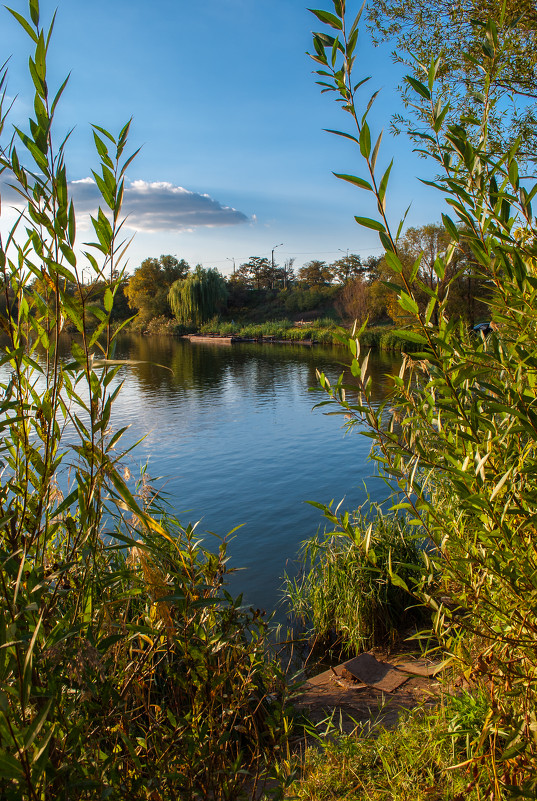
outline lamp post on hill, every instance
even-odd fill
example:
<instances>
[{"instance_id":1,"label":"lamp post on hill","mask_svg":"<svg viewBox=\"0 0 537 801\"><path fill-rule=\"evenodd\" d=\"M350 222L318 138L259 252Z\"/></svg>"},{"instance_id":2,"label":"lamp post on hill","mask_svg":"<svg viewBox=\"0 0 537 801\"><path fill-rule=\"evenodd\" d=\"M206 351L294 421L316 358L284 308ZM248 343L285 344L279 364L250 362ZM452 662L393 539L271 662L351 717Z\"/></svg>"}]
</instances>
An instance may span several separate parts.
<instances>
[{"instance_id":1,"label":"lamp post on hill","mask_svg":"<svg viewBox=\"0 0 537 801\"><path fill-rule=\"evenodd\" d=\"M226 260L232 261L233 263L233 275L235 275L235 258L233 257L226 257Z\"/></svg>"},{"instance_id":2,"label":"lamp post on hill","mask_svg":"<svg viewBox=\"0 0 537 801\"><path fill-rule=\"evenodd\" d=\"M271 260L272 276L272 287L274 287L274 252L276 248L282 246L283 244L284 243L280 243L272 248ZM284 287L285 285L285 274L284 276Z\"/></svg>"},{"instance_id":3,"label":"lamp post on hill","mask_svg":"<svg viewBox=\"0 0 537 801\"><path fill-rule=\"evenodd\" d=\"M346 253L345 266L345 280L343 283L347 283L350 271L349 258L349 250L348 248L345 252L343 249L339 248L338 249L339 252Z\"/></svg>"}]
</instances>

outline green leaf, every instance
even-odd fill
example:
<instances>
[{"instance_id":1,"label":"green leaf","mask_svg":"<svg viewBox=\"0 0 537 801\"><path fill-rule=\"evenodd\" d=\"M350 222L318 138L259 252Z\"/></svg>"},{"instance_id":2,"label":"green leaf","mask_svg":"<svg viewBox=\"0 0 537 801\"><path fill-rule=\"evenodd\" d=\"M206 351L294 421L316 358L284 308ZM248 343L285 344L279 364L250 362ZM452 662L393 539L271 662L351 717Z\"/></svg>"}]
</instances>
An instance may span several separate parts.
<instances>
[{"instance_id":1,"label":"green leaf","mask_svg":"<svg viewBox=\"0 0 537 801\"><path fill-rule=\"evenodd\" d=\"M362 125L365 124L366 119L370 110L380 91L381 90L376 90L378 91L374 92L369 101L365 111L363 115L362 116Z\"/></svg>"},{"instance_id":2,"label":"green leaf","mask_svg":"<svg viewBox=\"0 0 537 801\"><path fill-rule=\"evenodd\" d=\"M403 274L403 266L399 258L395 253L391 251L387 251L385 255L385 259L390 269L399 274Z\"/></svg>"},{"instance_id":3,"label":"green leaf","mask_svg":"<svg viewBox=\"0 0 537 801\"><path fill-rule=\"evenodd\" d=\"M407 75L405 79L414 90L422 97L427 100L431 100L431 94L427 87L422 83L411 76Z\"/></svg>"},{"instance_id":4,"label":"green leaf","mask_svg":"<svg viewBox=\"0 0 537 801\"><path fill-rule=\"evenodd\" d=\"M105 291L104 298L104 304L105 310L109 313L112 311L114 299L112 292L108 286Z\"/></svg>"},{"instance_id":5,"label":"green leaf","mask_svg":"<svg viewBox=\"0 0 537 801\"><path fill-rule=\"evenodd\" d=\"M448 111L450 107L447 103L440 112L435 113L432 127L437 134L441 129Z\"/></svg>"},{"instance_id":6,"label":"green leaf","mask_svg":"<svg viewBox=\"0 0 537 801\"><path fill-rule=\"evenodd\" d=\"M419 270L423 256L421 252L414 262L412 268L409 278L409 282L411 283L415 280Z\"/></svg>"},{"instance_id":7,"label":"green leaf","mask_svg":"<svg viewBox=\"0 0 537 801\"><path fill-rule=\"evenodd\" d=\"M318 18L317 19L323 23L327 24L331 27L338 30L342 30L343 28L342 21L335 16L335 15L323 10L307 9Z\"/></svg>"},{"instance_id":8,"label":"green leaf","mask_svg":"<svg viewBox=\"0 0 537 801\"><path fill-rule=\"evenodd\" d=\"M60 246L61 250L68 262L72 267L76 267L77 261L76 256L73 250L65 243L61 241Z\"/></svg>"},{"instance_id":9,"label":"green leaf","mask_svg":"<svg viewBox=\"0 0 537 801\"><path fill-rule=\"evenodd\" d=\"M428 325L431 319L434 310L436 306L437 300L435 297L432 297L429 302L426 310L425 317L425 324Z\"/></svg>"},{"instance_id":10,"label":"green leaf","mask_svg":"<svg viewBox=\"0 0 537 801\"><path fill-rule=\"evenodd\" d=\"M386 252L395 252L396 248L387 232L381 231L379 234L379 238Z\"/></svg>"},{"instance_id":11,"label":"green leaf","mask_svg":"<svg viewBox=\"0 0 537 801\"><path fill-rule=\"evenodd\" d=\"M102 139L98 136L97 132L93 129L93 135L96 148L99 156L106 165L111 168L113 167L113 163L108 154L108 150L106 145Z\"/></svg>"},{"instance_id":12,"label":"green leaf","mask_svg":"<svg viewBox=\"0 0 537 801\"><path fill-rule=\"evenodd\" d=\"M46 175L49 176L49 171L47 159L44 154L33 140L21 130L15 127L16 132L25 146L31 154L40 170Z\"/></svg>"},{"instance_id":13,"label":"green leaf","mask_svg":"<svg viewBox=\"0 0 537 801\"><path fill-rule=\"evenodd\" d=\"M23 16L14 10L6 6L8 12L10 12L33 41L35 43L37 43L38 39L37 35L28 22Z\"/></svg>"},{"instance_id":14,"label":"green leaf","mask_svg":"<svg viewBox=\"0 0 537 801\"><path fill-rule=\"evenodd\" d=\"M369 191L373 191L373 188L370 183L365 180L355 176L345 174L341 174L333 173L336 177L340 179L348 182L361 188L365 189Z\"/></svg>"},{"instance_id":15,"label":"green leaf","mask_svg":"<svg viewBox=\"0 0 537 801\"><path fill-rule=\"evenodd\" d=\"M29 748L41 730L45 722L51 708L54 699L51 697L43 707L37 716L36 716L27 730L24 737L24 748L25 750Z\"/></svg>"},{"instance_id":16,"label":"green leaf","mask_svg":"<svg viewBox=\"0 0 537 801\"><path fill-rule=\"evenodd\" d=\"M371 79L371 75L361 80L353 86L353 92L355 92L363 85Z\"/></svg>"},{"instance_id":17,"label":"green leaf","mask_svg":"<svg viewBox=\"0 0 537 801\"><path fill-rule=\"evenodd\" d=\"M381 222L368 218L357 216L355 216L356 222L363 227L381 232L386 232L385 226Z\"/></svg>"},{"instance_id":18,"label":"green leaf","mask_svg":"<svg viewBox=\"0 0 537 801\"><path fill-rule=\"evenodd\" d=\"M430 91L432 92L438 69L442 61L440 56L435 59L431 58L430 64L428 72L428 86Z\"/></svg>"},{"instance_id":19,"label":"green leaf","mask_svg":"<svg viewBox=\"0 0 537 801\"><path fill-rule=\"evenodd\" d=\"M56 107L70 78L70 72L58 90L53 100L51 108L50 116L53 117L55 112Z\"/></svg>"},{"instance_id":20,"label":"green leaf","mask_svg":"<svg viewBox=\"0 0 537 801\"><path fill-rule=\"evenodd\" d=\"M402 338L421 344L428 344L427 338L420 334L414 331L407 329L400 329L396 330L393 330L393 334Z\"/></svg>"},{"instance_id":21,"label":"green leaf","mask_svg":"<svg viewBox=\"0 0 537 801\"><path fill-rule=\"evenodd\" d=\"M389 166L385 172L382 178L379 188L379 198L382 203L385 197L387 187L391 170L393 165L393 158Z\"/></svg>"},{"instance_id":22,"label":"green leaf","mask_svg":"<svg viewBox=\"0 0 537 801\"><path fill-rule=\"evenodd\" d=\"M374 147L373 152L371 159L371 168L372 172L374 172L377 159L379 150L383 135L383 131L382 130L376 142Z\"/></svg>"},{"instance_id":23,"label":"green leaf","mask_svg":"<svg viewBox=\"0 0 537 801\"><path fill-rule=\"evenodd\" d=\"M412 314L418 316L419 312L418 306L415 300L406 292L402 292L398 298L398 302L401 308L406 311Z\"/></svg>"},{"instance_id":24,"label":"green leaf","mask_svg":"<svg viewBox=\"0 0 537 801\"><path fill-rule=\"evenodd\" d=\"M68 233L69 243L73 246L75 242L76 236L76 220L73 201L71 200L69 205L68 216Z\"/></svg>"},{"instance_id":25,"label":"green leaf","mask_svg":"<svg viewBox=\"0 0 537 801\"><path fill-rule=\"evenodd\" d=\"M451 237L453 241L460 242L460 235L458 230L455 224L452 219L448 216L442 213L442 218L444 226Z\"/></svg>"},{"instance_id":26,"label":"green leaf","mask_svg":"<svg viewBox=\"0 0 537 801\"><path fill-rule=\"evenodd\" d=\"M515 190L518 190L519 186L519 176L518 165L515 159L512 159L509 164L509 178L512 185Z\"/></svg>"},{"instance_id":27,"label":"green leaf","mask_svg":"<svg viewBox=\"0 0 537 801\"><path fill-rule=\"evenodd\" d=\"M124 175L125 172L130 165L135 159L139 153L141 149L141 147L132 153L132 154L125 162L122 167L120 173L120 177Z\"/></svg>"},{"instance_id":28,"label":"green leaf","mask_svg":"<svg viewBox=\"0 0 537 801\"><path fill-rule=\"evenodd\" d=\"M98 131L108 138L111 143L115 145L116 143L114 137L105 129L98 125L94 124L92 124L92 128L96 129Z\"/></svg>"},{"instance_id":29,"label":"green leaf","mask_svg":"<svg viewBox=\"0 0 537 801\"><path fill-rule=\"evenodd\" d=\"M326 133L327 132L346 138L358 144L359 140L354 136L350 134L343 132L335 130L329 129L324 129Z\"/></svg>"},{"instance_id":30,"label":"green leaf","mask_svg":"<svg viewBox=\"0 0 537 801\"><path fill-rule=\"evenodd\" d=\"M4 751L5 752L0 752L0 777L7 779L23 779L24 773L21 763L10 754Z\"/></svg>"},{"instance_id":31,"label":"green leaf","mask_svg":"<svg viewBox=\"0 0 537 801\"><path fill-rule=\"evenodd\" d=\"M360 144L360 150L364 158L368 159L370 155L371 149L371 140L369 127L366 121L362 127L359 138Z\"/></svg>"},{"instance_id":32,"label":"green leaf","mask_svg":"<svg viewBox=\"0 0 537 801\"><path fill-rule=\"evenodd\" d=\"M36 27L39 25L39 4L38 0L30 0L29 5L30 14L32 21Z\"/></svg>"}]
</instances>

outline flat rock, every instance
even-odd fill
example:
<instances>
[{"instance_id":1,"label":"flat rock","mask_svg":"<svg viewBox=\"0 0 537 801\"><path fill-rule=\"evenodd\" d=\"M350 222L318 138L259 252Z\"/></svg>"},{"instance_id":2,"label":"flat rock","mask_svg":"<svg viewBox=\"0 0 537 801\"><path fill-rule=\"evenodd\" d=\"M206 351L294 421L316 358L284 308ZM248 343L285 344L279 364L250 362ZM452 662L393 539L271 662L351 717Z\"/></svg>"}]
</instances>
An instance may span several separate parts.
<instances>
[{"instance_id":1,"label":"flat rock","mask_svg":"<svg viewBox=\"0 0 537 801\"><path fill-rule=\"evenodd\" d=\"M407 681L409 677L406 673L402 672L388 663L378 661L372 654L367 653L363 653L358 656L344 663L341 667L348 671L355 678L367 685L381 691L391 693Z\"/></svg>"},{"instance_id":2,"label":"flat rock","mask_svg":"<svg viewBox=\"0 0 537 801\"><path fill-rule=\"evenodd\" d=\"M411 661L406 661L398 662L394 665L398 670L418 676L433 678L443 670L443 666L442 663L429 663L422 660L415 660Z\"/></svg>"}]
</instances>

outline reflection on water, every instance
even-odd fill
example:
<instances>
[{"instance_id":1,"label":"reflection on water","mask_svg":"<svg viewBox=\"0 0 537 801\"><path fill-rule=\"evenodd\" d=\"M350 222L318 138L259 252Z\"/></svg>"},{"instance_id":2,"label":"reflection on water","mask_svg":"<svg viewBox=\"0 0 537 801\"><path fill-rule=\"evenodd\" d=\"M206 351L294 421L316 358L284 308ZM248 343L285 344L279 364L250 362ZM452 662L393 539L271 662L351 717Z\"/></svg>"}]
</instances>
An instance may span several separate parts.
<instances>
[{"instance_id":1,"label":"reflection on water","mask_svg":"<svg viewBox=\"0 0 537 801\"><path fill-rule=\"evenodd\" d=\"M371 477L375 468L368 458L371 440L356 434L344 435L341 416L328 416L312 406L324 397L308 391L316 385L316 369L322 370L333 380L340 374L346 354L342 349L294 345L235 345L195 344L171 338L122 338L115 356L147 362L120 371L124 386L114 410L116 428L131 423L130 440L147 435L134 453L137 463L149 462L150 475L163 477L164 492L183 522L200 520L199 533L210 531L222 535L241 523L230 550L232 565L244 568L233 577L232 590L244 592L245 601L270 610L278 601L281 575L295 557L300 543L323 525L319 511L305 503L308 499L323 502L345 498L345 507L354 508L366 500L365 481L373 498L385 497L384 483ZM372 354L370 365L376 402L383 400L387 387L386 375L399 369L399 360L383 354Z\"/></svg>"},{"instance_id":2,"label":"reflection on water","mask_svg":"<svg viewBox=\"0 0 537 801\"><path fill-rule=\"evenodd\" d=\"M322 414L326 409L313 409L313 405L325 397L308 391L316 385L316 369L323 371L333 380L340 374L346 354L342 349L293 345L233 345L195 344L171 338L120 337L115 357L140 360L145 363L119 369L119 378L125 383L114 406L112 427L132 426L121 442L124 447L146 436L129 458L132 473L147 460L151 477L158 477L171 506L184 523L199 520L200 536L210 531L223 535L241 523L230 549L232 566L244 568L232 577L232 592L244 592L246 602L270 610L277 604L282 573L289 568L301 542L323 525L319 510L306 504L307 499L325 503L345 497L344 508L355 508L366 500L365 481L372 498L379 499L387 495L383 481L371 477L375 467L368 460L371 439L354 434L344 435L342 417ZM375 401L380 402L386 394L387 375L399 369L399 360L382 354L372 354L370 362Z\"/></svg>"}]
</instances>

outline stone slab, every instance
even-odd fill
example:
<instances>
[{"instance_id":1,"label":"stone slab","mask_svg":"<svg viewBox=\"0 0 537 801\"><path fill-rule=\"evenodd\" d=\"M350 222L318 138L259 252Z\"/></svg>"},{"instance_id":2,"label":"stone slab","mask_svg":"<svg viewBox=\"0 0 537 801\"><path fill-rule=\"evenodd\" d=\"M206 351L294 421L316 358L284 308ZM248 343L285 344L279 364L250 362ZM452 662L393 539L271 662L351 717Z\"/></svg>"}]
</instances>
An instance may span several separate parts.
<instances>
[{"instance_id":1,"label":"stone slab","mask_svg":"<svg viewBox=\"0 0 537 801\"><path fill-rule=\"evenodd\" d=\"M402 685L408 680L409 676L387 663L378 661L372 654L363 653L358 656L344 663L342 667L358 680L371 687L384 692L392 692Z\"/></svg>"},{"instance_id":2,"label":"stone slab","mask_svg":"<svg viewBox=\"0 0 537 801\"><path fill-rule=\"evenodd\" d=\"M413 675L433 678L440 673L443 669L442 663L431 663L421 660L406 661L398 662L393 666L399 670Z\"/></svg>"}]
</instances>

